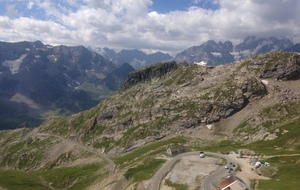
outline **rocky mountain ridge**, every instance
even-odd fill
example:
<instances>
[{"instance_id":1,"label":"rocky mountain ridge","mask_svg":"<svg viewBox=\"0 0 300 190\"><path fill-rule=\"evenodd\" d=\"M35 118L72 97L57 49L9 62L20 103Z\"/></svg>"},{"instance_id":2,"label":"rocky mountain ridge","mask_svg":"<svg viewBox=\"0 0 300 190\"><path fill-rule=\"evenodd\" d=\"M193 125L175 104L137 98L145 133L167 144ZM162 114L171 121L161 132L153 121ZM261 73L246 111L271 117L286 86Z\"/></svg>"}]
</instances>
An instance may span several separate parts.
<instances>
[{"instance_id":1,"label":"rocky mountain ridge","mask_svg":"<svg viewBox=\"0 0 300 190\"><path fill-rule=\"evenodd\" d=\"M113 155L122 153L142 144L179 133L189 135L191 131L205 130L207 126L213 125L217 128L218 124L245 109L248 105L253 104L272 95L274 100L269 106L280 103L283 97L289 101L298 100L298 93L294 92L294 98L285 95L277 86L290 81L298 81L300 65L299 54L276 52L257 56L230 64L211 68L196 65L169 63L156 64L130 74L127 79L122 90L88 112L75 116L74 121L84 117L83 125L75 126L71 124L54 126L49 122L44 129L57 133L62 133L67 136L74 135L92 144L101 144L106 151ZM67 127L69 132L62 132L63 127ZM257 110L256 114L263 110Z\"/></svg>"},{"instance_id":2,"label":"rocky mountain ridge","mask_svg":"<svg viewBox=\"0 0 300 190\"><path fill-rule=\"evenodd\" d=\"M199 46L195 46L181 52L176 55L174 59L175 61L180 62L187 61L185 62L192 63L201 64L214 66L228 63L236 61L253 56L259 54L276 51L293 51L292 49L288 49L295 45L292 41L286 38L271 37L267 38L260 38L253 36L249 36L244 39L241 43L234 46L232 42L229 41L216 43L215 41L211 40L208 41Z\"/></svg>"},{"instance_id":3,"label":"rocky mountain ridge","mask_svg":"<svg viewBox=\"0 0 300 190\"><path fill-rule=\"evenodd\" d=\"M133 68L138 69L148 65L160 62L168 61L172 59L173 57L166 53L160 52L160 51L153 53L147 54L144 52L136 49L130 50L124 49L117 53L113 50L108 48L91 48L90 47L91 51L98 53L103 56L110 60L117 65L121 64L126 63L130 64Z\"/></svg>"},{"instance_id":4,"label":"rocky mountain ridge","mask_svg":"<svg viewBox=\"0 0 300 190\"><path fill-rule=\"evenodd\" d=\"M83 46L70 47L66 46L54 46L44 45L41 41L36 42L0 43L0 87L1 99L0 97L1 107L0 113L1 121L1 129L10 128L16 128L22 126L36 126L38 121L41 116L50 110L55 110L60 109L64 112L76 112L88 109L94 106L109 95L114 92L122 85L128 73L134 70L131 66L118 66L107 60L98 54L91 52ZM114 78L118 80L111 80L108 78L114 71Z\"/></svg>"}]
</instances>

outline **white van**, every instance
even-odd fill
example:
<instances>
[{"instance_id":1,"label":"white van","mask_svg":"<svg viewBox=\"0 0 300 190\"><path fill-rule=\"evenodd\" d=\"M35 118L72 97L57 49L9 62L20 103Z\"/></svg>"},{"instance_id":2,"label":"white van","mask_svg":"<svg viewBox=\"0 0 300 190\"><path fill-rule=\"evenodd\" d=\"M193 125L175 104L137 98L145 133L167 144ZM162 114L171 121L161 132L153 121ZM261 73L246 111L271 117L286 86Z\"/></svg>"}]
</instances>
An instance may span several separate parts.
<instances>
[{"instance_id":1,"label":"white van","mask_svg":"<svg viewBox=\"0 0 300 190\"><path fill-rule=\"evenodd\" d=\"M199 156L200 158L204 158L205 156L204 152L201 151L199 154Z\"/></svg>"}]
</instances>

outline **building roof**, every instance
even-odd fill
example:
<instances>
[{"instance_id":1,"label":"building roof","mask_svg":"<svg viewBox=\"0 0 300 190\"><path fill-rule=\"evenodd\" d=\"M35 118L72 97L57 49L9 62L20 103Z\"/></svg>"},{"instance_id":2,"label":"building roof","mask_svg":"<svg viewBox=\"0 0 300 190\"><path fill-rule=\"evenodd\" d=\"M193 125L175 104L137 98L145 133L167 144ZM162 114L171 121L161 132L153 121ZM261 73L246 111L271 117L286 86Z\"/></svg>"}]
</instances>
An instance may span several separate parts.
<instances>
[{"instance_id":1,"label":"building roof","mask_svg":"<svg viewBox=\"0 0 300 190\"><path fill-rule=\"evenodd\" d=\"M230 185L230 189L235 190L247 190L248 189L246 185L240 181L238 180L236 181L232 184Z\"/></svg>"},{"instance_id":2,"label":"building roof","mask_svg":"<svg viewBox=\"0 0 300 190\"><path fill-rule=\"evenodd\" d=\"M221 189L227 187L228 186L237 180L238 180L236 176L230 176L228 177L219 183L219 186Z\"/></svg>"},{"instance_id":3,"label":"building roof","mask_svg":"<svg viewBox=\"0 0 300 190\"><path fill-rule=\"evenodd\" d=\"M180 151L184 150L184 147L181 145L176 145L171 147L170 146L170 150L173 152L174 151Z\"/></svg>"},{"instance_id":4,"label":"building roof","mask_svg":"<svg viewBox=\"0 0 300 190\"><path fill-rule=\"evenodd\" d=\"M220 189L225 190L248 190L248 188L240 179L235 176L230 176L228 177L221 182L219 184Z\"/></svg>"}]
</instances>

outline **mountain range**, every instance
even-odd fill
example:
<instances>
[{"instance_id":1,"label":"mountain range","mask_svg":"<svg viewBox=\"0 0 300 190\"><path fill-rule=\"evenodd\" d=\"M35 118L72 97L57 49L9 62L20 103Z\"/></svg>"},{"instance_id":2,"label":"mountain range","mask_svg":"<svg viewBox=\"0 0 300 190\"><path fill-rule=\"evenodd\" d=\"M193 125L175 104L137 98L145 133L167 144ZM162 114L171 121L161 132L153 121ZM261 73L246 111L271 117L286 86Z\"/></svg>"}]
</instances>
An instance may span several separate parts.
<instances>
[{"instance_id":1,"label":"mountain range","mask_svg":"<svg viewBox=\"0 0 300 190\"><path fill-rule=\"evenodd\" d=\"M173 61L153 64L131 72L126 79L120 90L90 109L67 117L50 117L37 128L0 131L0 179L0 187L6 189L81 189L142 190L146 189L166 162L171 163L170 168L183 161L185 166L200 162L208 166L207 161L213 157L199 158L199 151L229 154L238 160L252 159L270 163L270 165L255 170L246 160L244 165L239 165L240 170L232 173L250 175L247 179L247 184L257 184L259 189L297 189L299 184L300 116L300 54L287 52L271 52L257 55L228 64L210 67ZM164 175L157 183L166 188L177 187L196 189L210 173L200 174L198 169L188 170L182 166L179 173L196 174L192 182L182 184ZM168 148L179 145L186 147L186 151L195 151L194 160L182 161L166 154ZM218 162L209 165L224 171L224 160L215 158ZM183 154L180 158L184 159L188 156ZM19 59L19 54L13 59Z\"/></svg>"},{"instance_id":2,"label":"mountain range","mask_svg":"<svg viewBox=\"0 0 300 190\"><path fill-rule=\"evenodd\" d=\"M145 66L152 64L171 60L173 57L166 53L163 53L159 51L154 53L148 54L142 51L136 49L130 50L128 50L124 49L117 53L113 50L108 48L89 48L90 50L95 52L105 57L109 60L110 60L117 65L121 64L126 63L130 64L133 68L138 69Z\"/></svg>"},{"instance_id":3,"label":"mountain range","mask_svg":"<svg viewBox=\"0 0 300 190\"><path fill-rule=\"evenodd\" d=\"M42 116L50 111L55 111L61 114L66 113L76 113L90 108L94 106L117 90L121 86L129 72L135 70L128 64L116 65L111 62L100 55L92 52L82 46L71 47L67 46L53 46L45 45L39 41L36 42L0 43L0 129L36 126L38 125Z\"/></svg>"},{"instance_id":4,"label":"mountain range","mask_svg":"<svg viewBox=\"0 0 300 190\"><path fill-rule=\"evenodd\" d=\"M231 41L219 42L218 43L213 40L209 40L198 46L194 46L182 51L178 53L173 57L168 54L160 52L153 53L151 54L147 54L142 51L135 49L131 50L127 50L123 49L117 53L113 50L108 48L89 48L90 50L98 53L118 65L123 64L124 62L128 63L136 69L155 63L173 60L177 62L184 62L200 64L213 66L230 63L239 60L253 56L257 54L265 53L275 51L300 52L299 44L294 44L294 42L288 38L272 37L263 37L247 36L240 44L234 45Z\"/></svg>"},{"instance_id":5,"label":"mountain range","mask_svg":"<svg viewBox=\"0 0 300 190\"><path fill-rule=\"evenodd\" d=\"M231 41L219 42L218 43L212 40L206 42L199 46L191 47L177 54L174 59L175 61L180 62L187 61L185 62L214 66L224 64L232 62L253 56L259 54L276 51L287 51L300 52L299 44L294 44L290 39L284 38L271 37L267 38L260 38L253 36L249 36L240 43L234 46Z\"/></svg>"},{"instance_id":6,"label":"mountain range","mask_svg":"<svg viewBox=\"0 0 300 190\"><path fill-rule=\"evenodd\" d=\"M214 66L229 63L249 57L258 54L273 51L289 51L300 52L299 44L294 44L290 39L273 37L267 38L247 37L243 42L234 46L232 42L228 41L217 43L211 39L199 46L192 47L179 53L173 58L168 54L159 52L148 54L136 49L132 50L122 50L117 53L113 50L108 48L86 48L82 46L56 46L44 45L41 41L12 43L0 42L0 51L0 129L15 128L27 126L38 126L44 116L48 114L54 114L67 115L88 109L96 105L101 101L108 97L119 89L129 73L135 69L141 68L155 63L169 61L193 63Z\"/></svg>"}]
</instances>

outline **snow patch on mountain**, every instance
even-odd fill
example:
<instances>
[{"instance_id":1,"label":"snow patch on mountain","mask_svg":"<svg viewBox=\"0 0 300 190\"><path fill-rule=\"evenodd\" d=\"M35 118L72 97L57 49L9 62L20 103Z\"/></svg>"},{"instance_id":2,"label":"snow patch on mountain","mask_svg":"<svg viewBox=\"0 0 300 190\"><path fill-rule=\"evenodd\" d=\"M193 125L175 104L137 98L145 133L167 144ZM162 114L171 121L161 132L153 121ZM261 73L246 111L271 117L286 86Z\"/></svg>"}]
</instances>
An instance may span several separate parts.
<instances>
[{"instance_id":1,"label":"snow patch on mountain","mask_svg":"<svg viewBox=\"0 0 300 190\"><path fill-rule=\"evenodd\" d=\"M237 61L241 59L242 57L240 52L231 52L232 57L233 56L235 61Z\"/></svg>"},{"instance_id":2,"label":"snow patch on mountain","mask_svg":"<svg viewBox=\"0 0 300 190\"><path fill-rule=\"evenodd\" d=\"M194 62L194 64L202 66L206 66L208 64L206 62L202 61L200 62Z\"/></svg>"},{"instance_id":3,"label":"snow patch on mountain","mask_svg":"<svg viewBox=\"0 0 300 190\"><path fill-rule=\"evenodd\" d=\"M219 52L211 52L212 55L216 57L222 57L222 54Z\"/></svg>"},{"instance_id":4,"label":"snow patch on mountain","mask_svg":"<svg viewBox=\"0 0 300 190\"><path fill-rule=\"evenodd\" d=\"M19 71L20 66L23 60L26 56L28 54L23 54L19 59L13 60L8 60L2 63L3 66L9 67L9 68L11 72L11 74L17 74Z\"/></svg>"}]
</instances>

